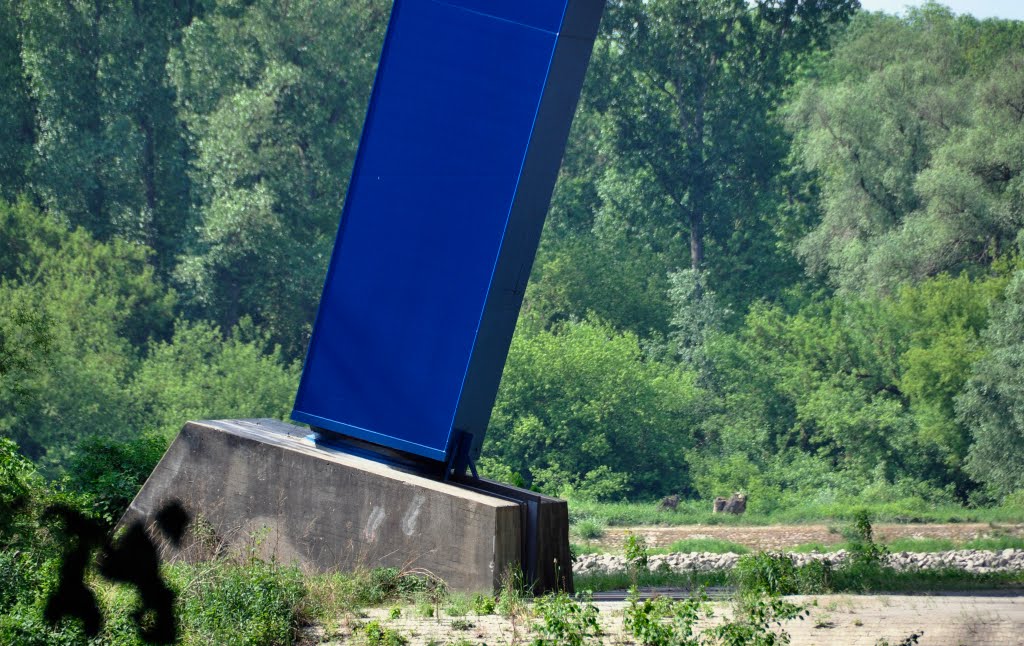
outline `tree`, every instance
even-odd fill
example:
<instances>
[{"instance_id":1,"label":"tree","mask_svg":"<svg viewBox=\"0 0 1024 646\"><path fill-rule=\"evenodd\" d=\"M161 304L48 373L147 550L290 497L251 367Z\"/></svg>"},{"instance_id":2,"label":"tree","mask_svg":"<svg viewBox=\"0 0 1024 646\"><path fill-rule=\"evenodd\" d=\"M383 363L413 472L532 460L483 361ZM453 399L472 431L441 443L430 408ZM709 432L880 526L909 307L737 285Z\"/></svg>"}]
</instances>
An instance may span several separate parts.
<instances>
[{"instance_id":1,"label":"tree","mask_svg":"<svg viewBox=\"0 0 1024 646\"><path fill-rule=\"evenodd\" d=\"M954 278L943 274L915 285L903 285L889 306L898 320L901 345L899 389L906 395L920 441L937 449L942 458L941 479L956 483L958 493L964 498L977 485L962 471L971 441L970 429L957 419L954 403L969 377L973 366L986 353L981 337L989 322L989 306L1000 298L1008 280L1005 274L971 279L964 273Z\"/></svg>"},{"instance_id":2,"label":"tree","mask_svg":"<svg viewBox=\"0 0 1024 646\"><path fill-rule=\"evenodd\" d=\"M27 190L27 171L34 141L34 110L21 60L17 15L18 0L1 0L0 5L0 199L12 200Z\"/></svg>"},{"instance_id":3,"label":"tree","mask_svg":"<svg viewBox=\"0 0 1024 646\"><path fill-rule=\"evenodd\" d=\"M806 169L816 173L820 184L822 218L797 249L810 270L850 293L872 288L891 293L901 282L988 266L1013 240L1022 221L1019 197L1019 151L1022 137L1019 51L1024 45L1024 26L953 16L947 9L929 3L901 18L876 14L860 14L837 45L834 56L801 84L787 110L794 135L795 156Z\"/></svg>"},{"instance_id":4,"label":"tree","mask_svg":"<svg viewBox=\"0 0 1024 646\"><path fill-rule=\"evenodd\" d=\"M785 149L769 118L781 99L789 75L805 53L826 43L830 28L845 21L859 5L853 0L818 2L763 0L751 6L741 0L618 0L610 4L604 25L605 38L595 47L595 66L605 92L590 98L596 109L607 117L608 145L624 170L608 178L614 186L637 180L654 199L638 203L629 199L627 207L649 214L664 240L688 236L690 268L704 271L708 235L724 246L734 230L750 226Z\"/></svg>"},{"instance_id":5,"label":"tree","mask_svg":"<svg viewBox=\"0 0 1024 646\"><path fill-rule=\"evenodd\" d=\"M982 336L988 354L973 365L967 386L956 399L957 419L970 430L973 439L965 469L979 481L987 485L998 495L1005 495L1024 488L1024 329L1020 326L1024 317L1024 271L1017 271L1007 287L1004 301L995 307L990 324Z\"/></svg>"},{"instance_id":6,"label":"tree","mask_svg":"<svg viewBox=\"0 0 1024 646\"><path fill-rule=\"evenodd\" d=\"M599 321L564 322L550 331L520 324L512 344L488 433L488 454L521 475L527 484L538 484L547 491L597 497L652 496L689 490L685 467L685 451L691 446L700 394L695 384L695 375L674 365L645 359L635 334L617 331Z\"/></svg>"},{"instance_id":7,"label":"tree","mask_svg":"<svg viewBox=\"0 0 1024 646\"><path fill-rule=\"evenodd\" d=\"M251 322L246 319L227 335L208 323L178 321L171 340L154 344L134 375L130 387L131 396L137 407L136 428L153 431L165 438L172 438L187 420L247 417L266 417L287 419L298 383L300 365L296 362L287 363L280 355L280 348L269 345L266 333L256 330Z\"/></svg>"},{"instance_id":8,"label":"tree","mask_svg":"<svg viewBox=\"0 0 1024 646\"><path fill-rule=\"evenodd\" d=\"M213 319L222 329L231 329L245 315L268 329L290 357L299 356L307 340L336 228L370 86L388 6L382 0L277 2L228 0L188 26L167 67L196 157L192 166L201 217L196 236L176 272L194 313Z\"/></svg>"},{"instance_id":9,"label":"tree","mask_svg":"<svg viewBox=\"0 0 1024 646\"><path fill-rule=\"evenodd\" d=\"M158 252L151 260L166 272L172 265L184 233L189 229L189 189L186 169L187 152L175 114L172 91L164 80L168 52L182 26L192 19L197 9L191 2L148 4L119 0L115 3L98 0L17 0L21 56L35 108L35 149L30 171L32 192L50 209L65 215L72 226L82 226L103 242L115 236L150 246Z\"/></svg>"},{"instance_id":10,"label":"tree","mask_svg":"<svg viewBox=\"0 0 1024 646\"><path fill-rule=\"evenodd\" d=\"M100 243L82 228L69 232L53 217L22 202L15 205L0 204L0 240L17 239L11 250L24 254L12 259L4 258L8 273L0 278L0 326L8 348L10 340L25 340L20 361L15 353L15 369L0 379L0 435L12 437L27 455L56 467L70 454L78 437L93 433L122 439L130 433L133 404L126 386L147 340L169 334L175 297L155 276L147 248L121 240Z\"/></svg>"}]
</instances>

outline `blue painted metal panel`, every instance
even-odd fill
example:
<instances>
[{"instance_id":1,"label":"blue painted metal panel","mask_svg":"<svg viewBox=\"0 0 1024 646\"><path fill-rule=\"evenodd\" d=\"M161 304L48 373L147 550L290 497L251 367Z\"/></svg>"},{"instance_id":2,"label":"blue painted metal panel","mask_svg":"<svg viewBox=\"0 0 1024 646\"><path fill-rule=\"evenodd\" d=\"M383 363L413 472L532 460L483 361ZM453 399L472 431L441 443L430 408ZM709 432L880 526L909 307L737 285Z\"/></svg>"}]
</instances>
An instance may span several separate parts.
<instances>
[{"instance_id":1,"label":"blue painted metal panel","mask_svg":"<svg viewBox=\"0 0 1024 646\"><path fill-rule=\"evenodd\" d=\"M299 421L435 460L448 459L458 430L472 435L471 455L478 455L549 201L604 0L395 0L391 18L315 326L292 416Z\"/></svg>"}]
</instances>

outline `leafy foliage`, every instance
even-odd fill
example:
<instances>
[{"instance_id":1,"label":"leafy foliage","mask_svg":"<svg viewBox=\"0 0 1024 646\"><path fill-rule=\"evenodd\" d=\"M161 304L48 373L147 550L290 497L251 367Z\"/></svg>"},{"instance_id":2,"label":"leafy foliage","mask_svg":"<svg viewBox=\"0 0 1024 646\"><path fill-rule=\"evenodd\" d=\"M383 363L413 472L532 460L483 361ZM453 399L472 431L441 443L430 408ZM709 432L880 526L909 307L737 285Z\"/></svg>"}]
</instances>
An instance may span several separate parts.
<instances>
[{"instance_id":1,"label":"leafy foliage","mask_svg":"<svg viewBox=\"0 0 1024 646\"><path fill-rule=\"evenodd\" d=\"M552 646L565 644L571 646L581 646L600 643L598 639L601 633L598 617L599 611L585 596L575 600L565 593L554 593L538 598L534 604L534 611L540 616L540 622L534 625L534 630L540 635L532 642L536 646Z\"/></svg>"},{"instance_id":2,"label":"leafy foliage","mask_svg":"<svg viewBox=\"0 0 1024 646\"><path fill-rule=\"evenodd\" d=\"M970 447L966 470L1001 496L1024 489L1024 453L1022 449L1024 437L1024 399L1021 380L1024 363L1024 334L1019 323L1024 312L1024 272L1018 271L1006 289L1005 301L996 307L991 324L982 335L989 353L973 365L966 387L955 401L959 421L970 429L973 442Z\"/></svg>"},{"instance_id":3,"label":"leafy foliage","mask_svg":"<svg viewBox=\"0 0 1024 646\"><path fill-rule=\"evenodd\" d=\"M698 391L692 374L670 365L645 360L636 335L617 331L597 321L566 322L549 331L521 324L512 345L489 429L489 449L493 456L522 475L527 484L537 483L545 489L571 497L603 499L639 492L668 492L685 488L684 452L692 440L684 433L696 414Z\"/></svg>"}]
</instances>

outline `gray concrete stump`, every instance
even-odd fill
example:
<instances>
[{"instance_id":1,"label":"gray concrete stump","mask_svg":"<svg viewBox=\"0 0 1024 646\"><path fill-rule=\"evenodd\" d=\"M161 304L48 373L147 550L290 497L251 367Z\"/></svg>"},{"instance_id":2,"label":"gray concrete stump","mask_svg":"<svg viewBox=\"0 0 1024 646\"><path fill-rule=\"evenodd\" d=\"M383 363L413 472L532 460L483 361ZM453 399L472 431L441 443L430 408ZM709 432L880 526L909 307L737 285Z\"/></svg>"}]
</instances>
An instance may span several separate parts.
<instances>
[{"instance_id":1,"label":"gray concrete stump","mask_svg":"<svg viewBox=\"0 0 1024 646\"><path fill-rule=\"evenodd\" d=\"M161 506L178 499L193 518L192 530L183 546L161 545L167 559L195 561L226 553L255 554L310 571L349 570L389 567L429 573L444 580L454 591L495 591L508 568L520 568L538 593L558 588L573 591L568 542L568 515L566 502L492 481L463 479L445 484L370 460L317 446L308 437L311 431L273 419L188 422L181 430L119 523L120 527L139 520L149 522Z\"/></svg>"}]
</instances>

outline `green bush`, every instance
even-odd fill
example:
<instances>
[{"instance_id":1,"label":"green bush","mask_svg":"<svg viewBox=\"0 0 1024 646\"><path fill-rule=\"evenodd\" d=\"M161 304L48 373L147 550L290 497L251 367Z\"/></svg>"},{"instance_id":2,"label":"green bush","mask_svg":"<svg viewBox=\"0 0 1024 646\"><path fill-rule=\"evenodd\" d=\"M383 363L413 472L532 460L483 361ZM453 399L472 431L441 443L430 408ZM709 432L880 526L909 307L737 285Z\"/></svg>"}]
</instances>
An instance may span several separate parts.
<instances>
[{"instance_id":1,"label":"green bush","mask_svg":"<svg viewBox=\"0 0 1024 646\"><path fill-rule=\"evenodd\" d=\"M792 560L786 555L763 552L742 556L738 561L733 573L740 594L750 593L757 594L780 595L796 594L799 590L798 586L797 569Z\"/></svg>"},{"instance_id":2,"label":"green bush","mask_svg":"<svg viewBox=\"0 0 1024 646\"><path fill-rule=\"evenodd\" d=\"M368 577L358 586L355 601L361 605L380 605L388 601L411 598L416 593L437 592L443 595L445 591L443 582L428 579L404 572L396 568L375 568L369 572Z\"/></svg>"},{"instance_id":3,"label":"green bush","mask_svg":"<svg viewBox=\"0 0 1024 646\"><path fill-rule=\"evenodd\" d=\"M93 513L110 528L118 521L159 461L167 447L167 442L162 436L147 434L134 439L123 441L96 435L89 436L80 442L70 460L68 469L71 485L90 499Z\"/></svg>"},{"instance_id":4,"label":"green bush","mask_svg":"<svg viewBox=\"0 0 1024 646\"><path fill-rule=\"evenodd\" d=\"M474 596L472 601L473 611L479 616L494 614L496 607L496 601L494 596L488 595L478 594Z\"/></svg>"},{"instance_id":5,"label":"green bush","mask_svg":"<svg viewBox=\"0 0 1024 646\"><path fill-rule=\"evenodd\" d=\"M184 644L231 644L244 645L291 644L298 629L306 619L303 604L307 591L300 571L259 560L254 560L245 565L215 562L196 567L172 567L172 584L178 592Z\"/></svg>"},{"instance_id":6,"label":"green bush","mask_svg":"<svg viewBox=\"0 0 1024 646\"><path fill-rule=\"evenodd\" d=\"M585 518L574 523L573 528L575 534L584 540L592 540L601 538L604 534L605 529L602 523L595 519L589 518Z\"/></svg>"},{"instance_id":7,"label":"green bush","mask_svg":"<svg viewBox=\"0 0 1024 646\"><path fill-rule=\"evenodd\" d=\"M599 643L598 638L601 633L598 617L599 612L586 595L578 596L576 601L564 593L555 593L538 598L534 604L534 610L541 620L532 627L539 635L533 642L535 646L582 646L586 644Z\"/></svg>"},{"instance_id":8,"label":"green bush","mask_svg":"<svg viewBox=\"0 0 1024 646\"><path fill-rule=\"evenodd\" d=\"M409 643L407 638L397 631L393 629L385 627L378 621L371 621L365 625L361 631L365 639L368 646L402 646Z\"/></svg>"},{"instance_id":9,"label":"green bush","mask_svg":"<svg viewBox=\"0 0 1024 646\"><path fill-rule=\"evenodd\" d=\"M663 597L641 600L637 598L636 587L630 590L629 604L624 612L624 626L641 644L653 646L697 646L699 642L695 633L696 624L700 619L711 617L711 609L707 602L706 596L702 594L694 598L680 601L676 601Z\"/></svg>"}]
</instances>

